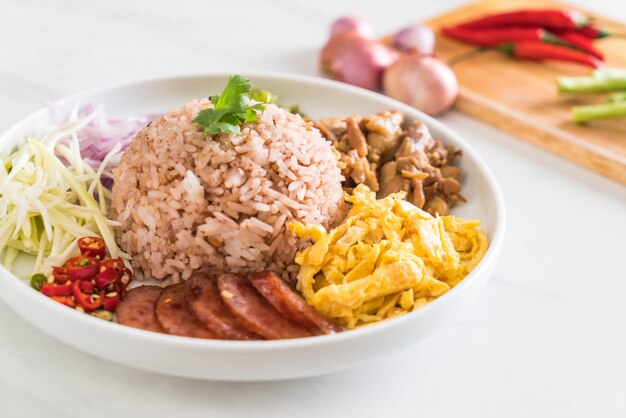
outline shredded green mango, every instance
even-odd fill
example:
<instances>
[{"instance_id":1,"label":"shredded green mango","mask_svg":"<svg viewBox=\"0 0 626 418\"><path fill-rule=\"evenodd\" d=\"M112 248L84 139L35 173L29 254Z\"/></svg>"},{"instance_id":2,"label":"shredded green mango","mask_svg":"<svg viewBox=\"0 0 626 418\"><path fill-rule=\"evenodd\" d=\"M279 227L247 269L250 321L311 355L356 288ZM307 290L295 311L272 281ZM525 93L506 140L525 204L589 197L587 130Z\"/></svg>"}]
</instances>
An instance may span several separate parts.
<instances>
[{"instance_id":1,"label":"shredded green mango","mask_svg":"<svg viewBox=\"0 0 626 418\"><path fill-rule=\"evenodd\" d=\"M75 153L78 143L73 143L71 134L69 143L49 142L31 138L7 155L0 157L0 259L9 270L19 253L35 255L36 259L32 273L49 274L53 265L61 265L76 248L76 239L88 235L98 235L104 239L112 257L127 257L116 244L112 227L117 224L107 218L107 200L110 194L100 183L101 170L95 170L80 158L80 153ZM63 155L63 163L56 154ZM120 152L119 148L111 151Z\"/></svg>"}]
</instances>

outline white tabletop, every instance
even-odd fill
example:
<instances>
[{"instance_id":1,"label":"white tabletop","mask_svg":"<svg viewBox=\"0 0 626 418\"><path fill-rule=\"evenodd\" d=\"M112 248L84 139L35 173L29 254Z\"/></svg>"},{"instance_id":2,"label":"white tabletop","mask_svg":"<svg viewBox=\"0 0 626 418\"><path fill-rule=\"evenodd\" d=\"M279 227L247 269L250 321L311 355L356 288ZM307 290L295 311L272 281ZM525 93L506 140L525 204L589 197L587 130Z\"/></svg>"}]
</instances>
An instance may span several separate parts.
<instances>
[{"instance_id":1,"label":"white tabletop","mask_svg":"<svg viewBox=\"0 0 626 418\"><path fill-rule=\"evenodd\" d=\"M494 172L504 192L508 213L507 235L501 259L492 279L478 299L449 326L415 347L361 368L323 377L275 383L237 384L186 380L147 373L109 363L73 349L37 330L0 302L0 417L223 416L287 417L396 416L448 417L624 417L626 412L626 188L453 111L440 119L471 142ZM461 4L458 0L377 2L316 0L236 1L127 1L123 2L0 0L0 131L49 101L89 88L121 81L215 70L272 70L316 74L317 53L334 16L352 12L370 20L381 35L408 23L436 15ZM625 0L575 1L590 8L626 21Z\"/></svg>"}]
</instances>

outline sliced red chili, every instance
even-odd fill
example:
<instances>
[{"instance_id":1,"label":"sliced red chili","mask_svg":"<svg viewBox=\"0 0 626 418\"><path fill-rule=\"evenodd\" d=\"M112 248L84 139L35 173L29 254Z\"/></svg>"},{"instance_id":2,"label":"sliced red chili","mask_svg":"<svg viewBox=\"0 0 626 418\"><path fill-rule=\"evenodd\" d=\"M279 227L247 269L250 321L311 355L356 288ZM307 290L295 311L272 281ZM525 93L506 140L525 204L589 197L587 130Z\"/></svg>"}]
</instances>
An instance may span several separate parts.
<instances>
[{"instance_id":1,"label":"sliced red chili","mask_svg":"<svg viewBox=\"0 0 626 418\"><path fill-rule=\"evenodd\" d=\"M87 256L104 258L106 250L106 246L104 240L99 237L84 237L77 240L78 247L82 255L87 255Z\"/></svg>"},{"instance_id":2,"label":"sliced red chili","mask_svg":"<svg viewBox=\"0 0 626 418\"><path fill-rule=\"evenodd\" d=\"M83 292L92 293L94 293L93 292L95 285L93 281L80 281L80 287Z\"/></svg>"},{"instance_id":3,"label":"sliced red chili","mask_svg":"<svg viewBox=\"0 0 626 418\"><path fill-rule=\"evenodd\" d=\"M100 265L100 271L107 268L114 268L117 273L118 273L118 277L121 277L123 273L126 268L124 264L123 260L122 260L118 258L110 258L103 260Z\"/></svg>"},{"instance_id":4,"label":"sliced red chili","mask_svg":"<svg viewBox=\"0 0 626 418\"><path fill-rule=\"evenodd\" d=\"M118 282L118 289L117 289L122 295L122 297L125 293L127 289L129 284L132 279L133 275L130 269L126 268L125 268L123 274Z\"/></svg>"},{"instance_id":5,"label":"sliced red chili","mask_svg":"<svg viewBox=\"0 0 626 418\"><path fill-rule=\"evenodd\" d=\"M66 282L69 279L67 273L65 266L59 266L57 267L53 267L53 278L56 283L62 284Z\"/></svg>"},{"instance_id":6,"label":"sliced red chili","mask_svg":"<svg viewBox=\"0 0 626 418\"><path fill-rule=\"evenodd\" d=\"M76 303L80 306L87 312L95 310L102 306L105 295L105 291L101 291L97 298L93 299L91 294L87 294L82 292L80 288L80 281L74 281L72 288L72 292L75 298Z\"/></svg>"},{"instance_id":7,"label":"sliced red chili","mask_svg":"<svg viewBox=\"0 0 626 418\"><path fill-rule=\"evenodd\" d=\"M82 256L75 257L68 259L65 265L67 270L67 274L70 280L85 280L92 279L99 271L100 263L98 259L90 256L80 255Z\"/></svg>"},{"instance_id":8,"label":"sliced red chili","mask_svg":"<svg viewBox=\"0 0 626 418\"><path fill-rule=\"evenodd\" d=\"M72 283L67 280L65 284L47 283L43 285L41 289L41 293L45 295L50 297L57 296L64 296L72 294Z\"/></svg>"},{"instance_id":9,"label":"sliced red chili","mask_svg":"<svg viewBox=\"0 0 626 418\"><path fill-rule=\"evenodd\" d=\"M115 268L111 267L107 267L102 270L96 275L95 280L96 287L99 289L104 289L105 287L119 279L119 275Z\"/></svg>"},{"instance_id":10,"label":"sliced red chili","mask_svg":"<svg viewBox=\"0 0 626 418\"><path fill-rule=\"evenodd\" d=\"M118 295L113 296L109 297L105 297L104 303L103 304L103 308L108 311L113 312L115 311L119 303L120 299L119 293Z\"/></svg>"},{"instance_id":11,"label":"sliced red chili","mask_svg":"<svg viewBox=\"0 0 626 418\"><path fill-rule=\"evenodd\" d=\"M76 304L72 296L52 296L51 298L56 301L66 306L73 308L77 305Z\"/></svg>"}]
</instances>

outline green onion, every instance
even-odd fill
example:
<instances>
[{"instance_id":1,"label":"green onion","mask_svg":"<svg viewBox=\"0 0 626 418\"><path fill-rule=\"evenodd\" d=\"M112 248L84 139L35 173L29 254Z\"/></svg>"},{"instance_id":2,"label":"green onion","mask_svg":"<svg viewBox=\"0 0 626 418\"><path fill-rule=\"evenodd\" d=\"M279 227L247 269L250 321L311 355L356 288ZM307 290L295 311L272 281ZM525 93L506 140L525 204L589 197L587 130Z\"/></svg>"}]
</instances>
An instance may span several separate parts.
<instances>
[{"instance_id":1,"label":"green onion","mask_svg":"<svg viewBox=\"0 0 626 418\"><path fill-rule=\"evenodd\" d=\"M623 92L618 92L610 94L608 97L608 102L613 103L617 102L626 101L626 91L621 91Z\"/></svg>"},{"instance_id":2,"label":"green onion","mask_svg":"<svg viewBox=\"0 0 626 418\"><path fill-rule=\"evenodd\" d=\"M621 102L607 103L598 105L578 106L573 108L572 112L574 119L577 123L582 123L594 120L619 118L626 117L626 101Z\"/></svg>"},{"instance_id":3,"label":"green onion","mask_svg":"<svg viewBox=\"0 0 626 418\"><path fill-rule=\"evenodd\" d=\"M606 92L622 90L626 90L626 69L616 68L605 68L593 71L590 76L582 77L560 77L557 82L558 92L569 93L591 93Z\"/></svg>"}]
</instances>

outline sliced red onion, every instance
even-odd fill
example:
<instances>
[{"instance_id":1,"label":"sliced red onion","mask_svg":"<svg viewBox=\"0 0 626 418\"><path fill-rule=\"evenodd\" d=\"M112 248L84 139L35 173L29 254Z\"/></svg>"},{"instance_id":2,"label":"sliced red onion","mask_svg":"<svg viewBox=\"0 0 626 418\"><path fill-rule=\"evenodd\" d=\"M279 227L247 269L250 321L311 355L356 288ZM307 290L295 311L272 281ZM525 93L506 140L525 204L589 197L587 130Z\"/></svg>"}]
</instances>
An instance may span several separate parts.
<instances>
[{"instance_id":1,"label":"sliced red onion","mask_svg":"<svg viewBox=\"0 0 626 418\"><path fill-rule=\"evenodd\" d=\"M104 158L116 144L120 142L122 151L126 149L136 134L150 122L160 115L156 114L148 114L135 117L117 118L107 118L103 106L90 103L78 109L75 116L79 118L91 117L90 122L77 132L81 155L85 162L97 170ZM73 113L57 106L52 106L60 122L65 122ZM110 172L119 162L119 158L114 158L107 166L105 171ZM103 181L104 186L110 186L110 181Z\"/></svg>"}]
</instances>

